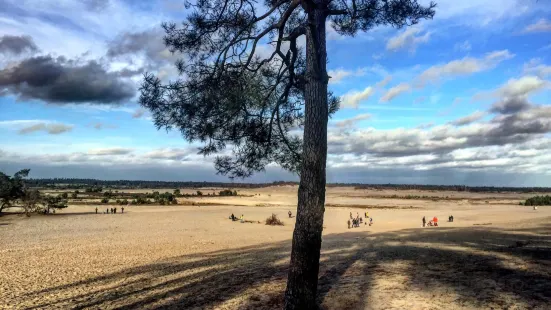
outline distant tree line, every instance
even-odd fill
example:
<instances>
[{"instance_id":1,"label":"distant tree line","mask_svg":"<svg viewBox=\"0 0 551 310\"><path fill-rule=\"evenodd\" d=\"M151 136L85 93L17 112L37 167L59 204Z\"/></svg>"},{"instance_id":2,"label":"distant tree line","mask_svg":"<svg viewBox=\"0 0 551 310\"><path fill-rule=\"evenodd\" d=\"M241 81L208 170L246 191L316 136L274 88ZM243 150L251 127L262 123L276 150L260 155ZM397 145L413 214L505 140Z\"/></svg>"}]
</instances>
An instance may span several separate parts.
<instances>
[{"instance_id":1,"label":"distant tree line","mask_svg":"<svg viewBox=\"0 0 551 310\"><path fill-rule=\"evenodd\" d=\"M268 183L240 183L218 182L186 182L164 181L122 180L106 180L86 179L64 178L51 178L49 179L29 179L24 182L30 187L64 189L74 189L83 190L87 193L98 193L107 188L131 189L150 188L154 189L159 188L193 188L216 187L251 188L259 188L273 186L298 185L298 182L279 181ZM421 190L444 191L477 192L520 192L524 193L539 192L551 193L551 188L547 187L505 187L483 186L449 185L429 185L407 184L374 184L352 183L329 183L326 187L355 187L355 189L372 190L382 190L386 189L403 190Z\"/></svg>"},{"instance_id":2,"label":"distant tree line","mask_svg":"<svg viewBox=\"0 0 551 310\"><path fill-rule=\"evenodd\" d=\"M523 205L530 206L551 206L551 196L547 195L543 196L537 196L530 198L525 201Z\"/></svg>"}]
</instances>

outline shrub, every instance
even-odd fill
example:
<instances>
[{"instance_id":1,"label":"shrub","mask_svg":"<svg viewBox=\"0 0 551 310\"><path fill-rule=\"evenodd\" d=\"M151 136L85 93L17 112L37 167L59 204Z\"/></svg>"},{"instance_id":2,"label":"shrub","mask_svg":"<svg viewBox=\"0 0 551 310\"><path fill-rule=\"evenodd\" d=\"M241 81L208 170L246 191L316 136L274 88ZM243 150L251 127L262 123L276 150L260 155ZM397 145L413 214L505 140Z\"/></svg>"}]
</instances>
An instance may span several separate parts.
<instances>
[{"instance_id":1,"label":"shrub","mask_svg":"<svg viewBox=\"0 0 551 310\"><path fill-rule=\"evenodd\" d=\"M527 199L524 204L526 206L540 206L551 205L551 196L547 195L545 196L537 196Z\"/></svg>"},{"instance_id":2,"label":"shrub","mask_svg":"<svg viewBox=\"0 0 551 310\"><path fill-rule=\"evenodd\" d=\"M225 190L223 190L219 192L219 196L234 196L234 192L230 191L232 190L227 189ZM237 195L236 191L235 194L236 195Z\"/></svg>"},{"instance_id":3,"label":"shrub","mask_svg":"<svg viewBox=\"0 0 551 310\"><path fill-rule=\"evenodd\" d=\"M270 225L274 226L276 225L283 226L284 224L277 216L276 214L272 214L271 216L267 218L265 222L267 224L265 225Z\"/></svg>"}]
</instances>

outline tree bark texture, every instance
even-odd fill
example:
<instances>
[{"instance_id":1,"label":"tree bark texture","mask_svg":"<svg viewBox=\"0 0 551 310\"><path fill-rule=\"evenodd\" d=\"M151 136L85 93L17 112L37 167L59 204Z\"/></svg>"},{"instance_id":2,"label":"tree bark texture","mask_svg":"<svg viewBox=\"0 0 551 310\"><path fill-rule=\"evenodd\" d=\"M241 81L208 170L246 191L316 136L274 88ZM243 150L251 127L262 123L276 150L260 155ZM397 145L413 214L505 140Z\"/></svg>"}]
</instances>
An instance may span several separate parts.
<instances>
[{"instance_id":1,"label":"tree bark texture","mask_svg":"<svg viewBox=\"0 0 551 310\"><path fill-rule=\"evenodd\" d=\"M327 139L328 106L327 97L327 89L328 79L326 69L326 42L325 15L323 11L318 9L313 9L308 14L310 23L306 33L306 59L307 63L305 93L305 116L303 144L303 156L300 183L298 191L298 204L296 222L293 235L291 259L285 296L285 309L299 309L304 310L317 308L316 295L317 291L320 253L322 238L326 177Z\"/></svg>"}]
</instances>

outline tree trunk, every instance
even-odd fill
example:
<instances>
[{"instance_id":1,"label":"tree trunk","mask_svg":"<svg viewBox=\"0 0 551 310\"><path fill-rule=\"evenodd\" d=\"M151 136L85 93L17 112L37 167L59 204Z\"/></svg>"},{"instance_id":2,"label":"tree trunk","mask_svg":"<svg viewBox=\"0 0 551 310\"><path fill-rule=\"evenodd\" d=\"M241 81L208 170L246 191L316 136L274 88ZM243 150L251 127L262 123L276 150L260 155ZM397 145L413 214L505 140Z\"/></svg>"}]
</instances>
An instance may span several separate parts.
<instances>
[{"instance_id":1,"label":"tree trunk","mask_svg":"<svg viewBox=\"0 0 551 310\"><path fill-rule=\"evenodd\" d=\"M305 118L303 143L303 154L300 183L298 193L298 204L295 229L293 235L291 258L285 297L285 309L317 309L316 297L318 280L319 265L325 198L327 143L327 126L328 118L327 85L325 29L325 16L322 10L315 9L309 12L309 20L316 26L307 28L306 39L306 62L307 60L305 95Z\"/></svg>"}]
</instances>

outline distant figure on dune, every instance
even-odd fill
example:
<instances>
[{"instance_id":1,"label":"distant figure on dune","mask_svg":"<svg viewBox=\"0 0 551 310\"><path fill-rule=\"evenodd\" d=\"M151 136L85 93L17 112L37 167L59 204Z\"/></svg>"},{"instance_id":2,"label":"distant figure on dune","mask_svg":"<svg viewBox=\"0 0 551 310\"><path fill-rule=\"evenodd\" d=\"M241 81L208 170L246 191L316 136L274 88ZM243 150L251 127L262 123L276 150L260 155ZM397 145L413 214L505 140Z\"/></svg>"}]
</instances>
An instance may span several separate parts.
<instances>
[{"instance_id":1,"label":"distant figure on dune","mask_svg":"<svg viewBox=\"0 0 551 310\"><path fill-rule=\"evenodd\" d=\"M353 217L352 212L350 212L350 218L352 221Z\"/></svg>"},{"instance_id":2,"label":"distant figure on dune","mask_svg":"<svg viewBox=\"0 0 551 310\"><path fill-rule=\"evenodd\" d=\"M422 219L422 226L425 227L426 226L426 222L425 215Z\"/></svg>"},{"instance_id":3,"label":"distant figure on dune","mask_svg":"<svg viewBox=\"0 0 551 310\"><path fill-rule=\"evenodd\" d=\"M370 217L370 221L369 225L370 227L373 223L373 219L374 218Z\"/></svg>"},{"instance_id":4,"label":"distant figure on dune","mask_svg":"<svg viewBox=\"0 0 551 310\"><path fill-rule=\"evenodd\" d=\"M124 207L121 207L121 213L124 213Z\"/></svg>"},{"instance_id":5,"label":"distant figure on dune","mask_svg":"<svg viewBox=\"0 0 551 310\"><path fill-rule=\"evenodd\" d=\"M244 223L244 215L242 214L240 218L241 223Z\"/></svg>"},{"instance_id":6,"label":"distant figure on dune","mask_svg":"<svg viewBox=\"0 0 551 310\"><path fill-rule=\"evenodd\" d=\"M292 216L292 212L290 211L288 211L288 215L290 219Z\"/></svg>"},{"instance_id":7,"label":"distant figure on dune","mask_svg":"<svg viewBox=\"0 0 551 310\"><path fill-rule=\"evenodd\" d=\"M117 208L114 208L114 212L116 215L117 211Z\"/></svg>"},{"instance_id":8,"label":"distant figure on dune","mask_svg":"<svg viewBox=\"0 0 551 310\"><path fill-rule=\"evenodd\" d=\"M352 228L351 227L351 223L350 218L347 222L348 226L348 229Z\"/></svg>"},{"instance_id":9,"label":"distant figure on dune","mask_svg":"<svg viewBox=\"0 0 551 310\"><path fill-rule=\"evenodd\" d=\"M98 214L98 208L96 206L95 211L95 213Z\"/></svg>"},{"instance_id":10,"label":"distant figure on dune","mask_svg":"<svg viewBox=\"0 0 551 310\"><path fill-rule=\"evenodd\" d=\"M434 226L438 226L438 218L435 216L432 221L433 221Z\"/></svg>"},{"instance_id":11,"label":"distant figure on dune","mask_svg":"<svg viewBox=\"0 0 551 310\"><path fill-rule=\"evenodd\" d=\"M236 219L235 215L233 213L230 215L230 219L233 221L237 220Z\"/></svg>"},{"instance_id":12,"label":"distant figure on dune","mask_svg":"<svg viewBox=\"0 0 551 310\"><path fill-rule=\"evenodd\" d=\"M109 214L109 209L107 207L106 212L106 214Z\"/></svg>"}]
</instances>

